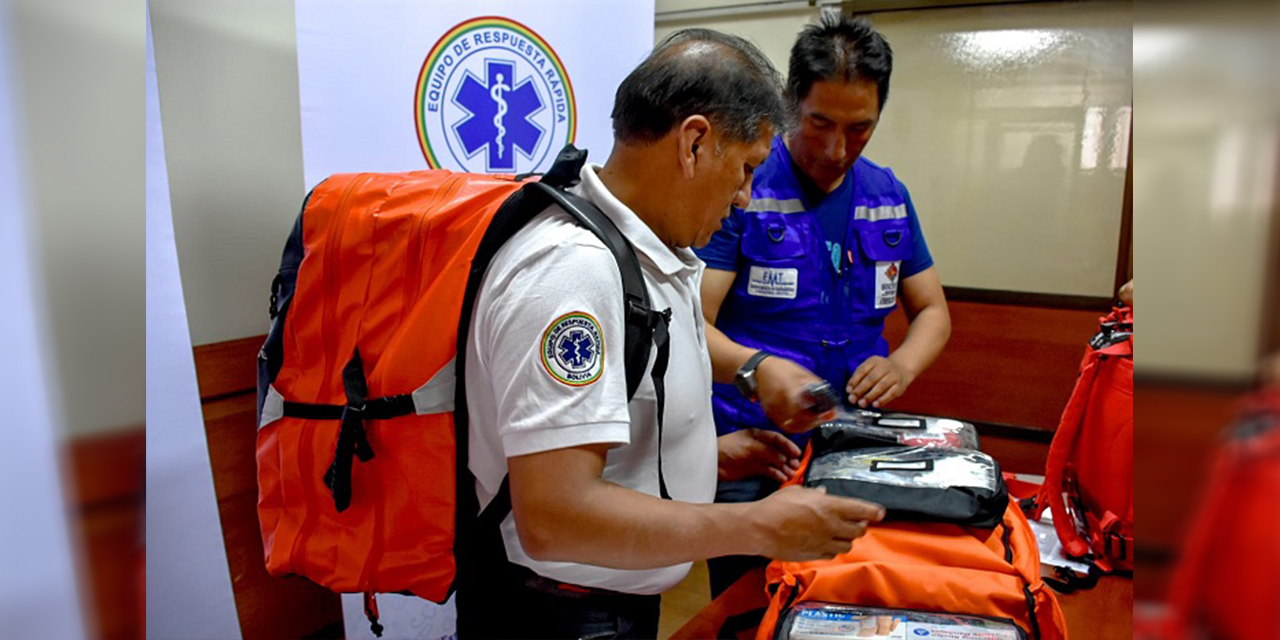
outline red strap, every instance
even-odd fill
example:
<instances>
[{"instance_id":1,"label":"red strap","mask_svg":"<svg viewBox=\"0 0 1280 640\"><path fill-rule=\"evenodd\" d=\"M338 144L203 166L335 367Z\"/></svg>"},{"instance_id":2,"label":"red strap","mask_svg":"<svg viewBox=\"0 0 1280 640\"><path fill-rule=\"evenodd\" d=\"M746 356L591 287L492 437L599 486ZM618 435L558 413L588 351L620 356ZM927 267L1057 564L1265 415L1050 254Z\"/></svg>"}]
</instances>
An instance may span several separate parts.
<instances>
[{"instance_id":1,"label":"red strap","mask_svg":"<svg viewBox=\"0 0 1280 640\"><path fill-rule=\"evenodd\" d=\"M1047 504L1050 509L1059 538L1068 554L1077 557L1087 555L1090 546L1076 532L1076 523L1067 510L1063 495L1063 486L1067 463L1082 425L1085 411L1099 368L1096 356L1091 353L1086 360L1069 401L1065 409L1050 449L1046 466L1045 481L1037 501L1037 518Z\"/></svg>"},{"instance_id":2,"label":"red strap","mask_svg":"<svg viewBox=\"0 0 1280 640\"><path fill-rule=\"evenodd\" d=\"M1089 538L1089 543L1094 553L1093 561L1103 573L1110 573L1116 569L1116 562L1131 559L1133 547L1133 534L1125 535L1124 528L1125 521L1109 511L1100 519L1089 513L1084 514Z\"/></svg>"},{"instance_id":3,"label":"red strap","mask_svg":"<svg viewBox=\"0 0 1280 640\"><path fill-rule=\"evenodd\" d=\"M381 638L384 628L379 622L379 613L376 601L376 595L372 592L364 592L364 607L366 616L370 623L372 631L376 637Z\"/></svg>"},{"instance_id":4,"label":"red strap","mask_svg":"<svg viewBox=\"0 0 1280 640\"><path fill-rule=\"evenodd\" d=\"M1120 522L1120 518L1112 512L1108 510L1099 522L1099 527L1104 534L1112 532L1118 522Z\"/></svg>"},{"instance_id":5,"label":"red strap","mask_svg":"<svg viewBox=\"0 0 1280 640\"><path fill-rule=\"evenodd\" d=\"M1099 319L1100 324L1109 322L1122 323L1133 323L1133 307L1114 307L1108 315L1104 316Z\"/></svg>"}]
</instances>

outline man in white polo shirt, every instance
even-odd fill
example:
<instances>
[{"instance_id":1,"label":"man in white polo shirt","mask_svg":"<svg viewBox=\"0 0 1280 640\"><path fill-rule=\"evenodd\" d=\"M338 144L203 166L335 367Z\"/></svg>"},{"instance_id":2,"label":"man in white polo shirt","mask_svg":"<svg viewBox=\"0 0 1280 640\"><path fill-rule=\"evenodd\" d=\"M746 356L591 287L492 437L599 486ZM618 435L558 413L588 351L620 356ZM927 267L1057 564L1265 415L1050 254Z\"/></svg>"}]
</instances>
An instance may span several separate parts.
<instances>
[{"instance_id":1,"label":"man in white polo shirt","mask_svg":"<svg viewBox=\"0 0 1280 640\"><path fill-rule=\"evenodd\" d=\"M621 278L615 260L600 241L556 206L546 210L496 254L477 297L466 356L471 466L480 507L487 506L509 474L512 511L501 524L501 548L480 549L484 567L460 567L472 577L460 582L458 605L460 637L656 637L660 593L684 579L692 561L731 554L752 554L793 560L829 557L846 550L882 512L881 507L796 486L753 504L712 504L717 478L717 443L709 399L712 380L699 295L703 264L688 247L704 245L732 207L748 205L754 167L763 162L784 116L779 75L755 47L739 38L705 30L688 30L665 40L619 87L613 112L615 147L604 166L586 165L573 192L598 206L634 246L654 309L670 309L670 363L665 376L665 426L659 446L654 383L647 377L628 404L623 347L624 326ZM671 500L659 498L659 459Z\"/></svg>"}]
</instances>

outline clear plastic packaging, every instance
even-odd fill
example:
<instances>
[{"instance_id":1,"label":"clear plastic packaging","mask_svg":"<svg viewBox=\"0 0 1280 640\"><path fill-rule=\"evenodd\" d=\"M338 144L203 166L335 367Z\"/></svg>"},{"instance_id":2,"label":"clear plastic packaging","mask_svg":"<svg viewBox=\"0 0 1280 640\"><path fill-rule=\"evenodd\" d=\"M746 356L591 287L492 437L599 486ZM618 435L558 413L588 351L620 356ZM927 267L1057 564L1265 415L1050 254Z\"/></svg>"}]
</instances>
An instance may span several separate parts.
<instances>
[{"instance_id":1,"label":"clear plastic packaging","mask_svg":"<svg viewBox=\"0 0 1280 640\"><path fill-rule=\"evenodd\" d=\"M852 480L886 486L935 489L947 489L965 487L994 492L1001 486L998 467L991 457L979 451L920 447L883 447L827 453L812 459L805 481L810 484L825 480Z\"/></svg>"},{"instance_id":2,"label":"clear plastic packaging","mask_svg":"<svg viewBox=\"0 0 1280 640\"><path fill-rule=\"evenodd\" d=\"M841 408L837 413L836 419L824 424L819 428L864 438L869 442L913 446L971 449L979 449L977 432L972 424L952 419L901 413L885 413L870 410Z\"/></svg>"},{"instance_id":3,"label":"clear plastic packaging","mask_svg":"<svg viewBox=\"0 0 1280 640\"><path fill-rule=\"evenodd\" d=\"M804 602L796 605L785 613L778 627L776 640L860 640L868 638L903 640L922 638L945 638L949 640L1026 640L1026 634L1013 622L981 617L814 602Z\"/></svg>"}]
</instances>

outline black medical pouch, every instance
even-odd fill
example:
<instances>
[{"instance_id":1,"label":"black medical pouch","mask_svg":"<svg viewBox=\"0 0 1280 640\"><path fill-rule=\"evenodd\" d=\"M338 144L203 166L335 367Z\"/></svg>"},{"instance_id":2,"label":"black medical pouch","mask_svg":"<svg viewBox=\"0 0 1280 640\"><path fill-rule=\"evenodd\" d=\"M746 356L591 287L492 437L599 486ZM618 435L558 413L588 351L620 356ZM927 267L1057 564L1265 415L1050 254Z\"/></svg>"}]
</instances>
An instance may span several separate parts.
<instances>
[{"instance_id":1,"label":"black medical pouch","mask_svg":"<svg viewBox=\"0 0 1280 640\"><path fill-rule=\"evenodd\" d=\"M913 446L872 447L847 446L862 443L858 437L850 438L846 430L821 426L809 443L811 450L804 477L806 487L825 487L829 494L861 499L883 505L886 510L885 520L901 520L945 522L992 529L1002 521L1004 512L1009 505L1008 492L998 463L988 455L977 450Z\"/></svg>"}]
</instances>

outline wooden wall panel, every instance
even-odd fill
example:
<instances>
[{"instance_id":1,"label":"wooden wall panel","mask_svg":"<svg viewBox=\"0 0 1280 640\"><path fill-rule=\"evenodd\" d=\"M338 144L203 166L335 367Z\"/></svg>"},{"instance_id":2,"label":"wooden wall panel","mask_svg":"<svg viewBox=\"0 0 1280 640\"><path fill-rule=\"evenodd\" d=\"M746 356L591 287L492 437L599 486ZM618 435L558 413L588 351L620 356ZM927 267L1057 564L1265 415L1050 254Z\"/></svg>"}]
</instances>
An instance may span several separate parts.
<instances>
[{"instance_id":1,"label":"wooden wall panel","mask_svg":"<svg viewBox=\"0 0 1280 640\"><path fill-rule=\"evenodd\" d=\"M1236 405L1248 389L1187 384L1141 382L1136 386L1134 447L1135 553L1139 563L1135 570L1135 592L1140 599L1162 599L1180 545L1200 506L1210 469L1224 430L1232 423Z\"/></svg>"},{"instance_id":2,"label":"wooden wall panel","mask_svg":"<svg viewBox=\"0 0 1280 640\"><path fill-rule=\"evenodd\" d=\"M146 444L144 427L138 427L75 439L69 449L69 461L72 470L74 493L77 504L83 508L112 503L124 503L134 500L140 500L144 489Z\"/></svg>"},{"instance_id":3,"label":"wooden wall panel","mask_svg":"<svg viewBox=\"0 0 1280 640\"><path fill-rule=\"evenodd\" d=\"M1029 441L1022 439L981 434L980 439L980 446L982 450L993 457L999 464L1003 472L1037 475L1043 475L1047 459L1049 447L1049 443Z\"/></svg>"},{"instance_id":4,"label":"wooden wall panel","mask_svg":"<svg viewBox=\"0 0 1280 640\"><path fill-rule=\"evenodd\" d=\"M951 340L937 362L915 382L907 394L895 404L895 408L999 424L1054 429L1072 389L1087 340L1097 331L1097 321L1103 312L967 302L951 302L953 329ZM256 354L266 336L258 336L195 348L195 356L202 398L212 398L255 389ZM885 333L892 345L900 344L906 332L906 318L899 310L890 317Z\"/></svg>"},{"instance_id":5,"label":"wooden wall panel","mask_svg":"<svg viewBox=\"0 0 1280 640\"><path fill-rule=\"evenodd\" d=\"M139 427L106 434L81 437L70 443L67 462L71 471L72 500L78 514L78 532L81 537L80 569L83 602L93 613L85 621L96 626L89 630L88 637L100 640L131 640L142 637L143 590L141 584L145 567L141 549L145 511L145 430Z\"/></svg>"},{"instance_id":6,"label":"wooden wall panel","mask_svg":"<svg viewBox=\"0 0 1280 640\"><path fill-rule=\"evenodd\" d=\"M195 346L194 351L200 397L205 400L256 389L256 370L257 354L266 339L264 335L217 343Z\"/></svg>"},{"instance_id":7,"label":"wooden wall panel","mask_svg":"<svg viewBox=\"0 0 1280 640\"><path fill-rule=\"evenodd\" d=\"M951 339L936 363L915 381L906 394L892 408L984 422L1054 430L1072 390L1087 340L1096 333L1100 312L964 302L951 302L950 306L953 326ZM885 333L892 345L900 344L906 332L906 318L900 310L890 317Z\"/></svg>"}]
</instances>

